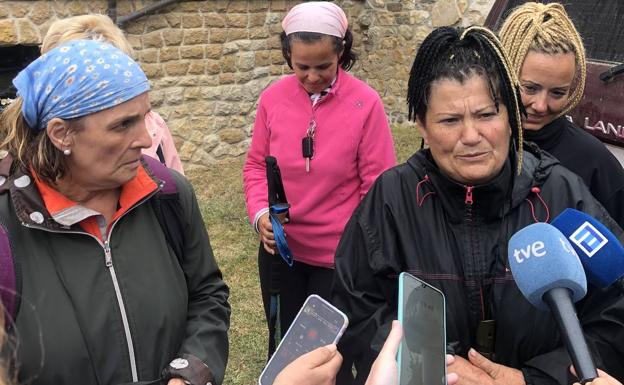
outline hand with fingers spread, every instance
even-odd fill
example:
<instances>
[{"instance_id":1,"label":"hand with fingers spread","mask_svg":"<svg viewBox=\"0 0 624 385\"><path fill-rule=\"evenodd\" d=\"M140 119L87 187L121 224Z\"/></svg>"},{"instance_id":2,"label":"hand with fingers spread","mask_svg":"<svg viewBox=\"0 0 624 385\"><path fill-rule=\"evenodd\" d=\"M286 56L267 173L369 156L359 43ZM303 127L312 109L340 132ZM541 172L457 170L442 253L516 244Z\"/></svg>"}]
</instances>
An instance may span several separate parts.
<instances>
[{"instance_id":1,"label":"hand with fingers spread","mask_svg":"<svg viewBox=\"0 0 624 385\"><path fill-rule=\"evenodd\" d=\"M490 376L494 384L505 385L525 385L524 375L520 370L495 363L480 354L474 349L470 349L468 356L470 362L476 367L482 370Z\"/></svg>"},{"instance_id":2,"label":"hand with fingers spread","mask_svg":"<svg viewBox=\"0 0 624 385\"><path fill-rule=\"evenodd\" d=\"M446 362L447 370L446 379L447 385L454 385L458 384L459 378L458 374L449 370L449 366L453 364L455 360L455 356L447 353L446 358Z\"/></svg>"},{"instance_id":3,"label":"hand with fingers spread","mask_svg":"<svg viewBox=\"0 0 624 385\"><path fill-rule=\"evenodd\" d=\"M473 365L472 363L460 356L455 356L450 364L447 363L447 372L456 374L458 378L456 382L457 385L491 385L494 383L490 376L483 370Z\"/></svg>"},{"instance_id":4,"label":"hand with fingers spread","mask_svg":"<svg viewBox=\"0 0 624 385\"><path fill-rule=\"evenodd\" d=\"M342 357L334 344L318 348L310 352L299 357L283 369L274 381L273 385L290 385L294 384L301 385L334 385L336 380L336 375L342 363Z\"/></svg>"},{"instance_id":5,"label":"hand with fingers spread","mask_svg":"<svg viewBox=\"0 0 624 385\"><path fill-rule=\"evenodd\" d=\"M457 374L459 378L456 384L459 385L525 385L524 376L520 370L504 366L493 362L483 356L473 349L470 349L468 356L469 360L463 358L458 356L454 357L453 363L448 366L448 371Z\"/></svg>"}]
</instances>

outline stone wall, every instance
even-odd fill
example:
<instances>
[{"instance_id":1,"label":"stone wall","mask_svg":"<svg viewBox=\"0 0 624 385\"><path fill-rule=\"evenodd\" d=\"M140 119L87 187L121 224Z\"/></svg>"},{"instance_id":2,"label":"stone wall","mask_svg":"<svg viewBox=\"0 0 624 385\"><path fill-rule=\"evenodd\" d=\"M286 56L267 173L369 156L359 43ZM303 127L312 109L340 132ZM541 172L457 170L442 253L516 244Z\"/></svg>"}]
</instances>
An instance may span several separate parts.
<instances>
[{"instance_id":1,"label":"stone wall","mask_svg":"<svg viewBox=\"0 0 624 385\"><path fill-rule=\"evenodd\" d=\"M221 158L242 155L248 149L257 98L263 88L289 71L281 55L278 36L281 31L281 20L289 8L300 1L271 0L210 0L206 1L183 1L131 22L124 27L138 59L152 83L151 99L153 108L164 117L173 133L186 168L200 168ZM400 123L406 120L405 92L409 69L418 45L433 28L442 25L482 24L494 0L337 0L348 16L355 40L354 48L361 57L352 72L375 88L383 98L391 122ZM39 45L51 22L59 18L92 12L106 13L107 1L0 1L0 46L19 44ZM156 1L118 0L117 15L124 16Z\"/></svg>"}]
</instances>

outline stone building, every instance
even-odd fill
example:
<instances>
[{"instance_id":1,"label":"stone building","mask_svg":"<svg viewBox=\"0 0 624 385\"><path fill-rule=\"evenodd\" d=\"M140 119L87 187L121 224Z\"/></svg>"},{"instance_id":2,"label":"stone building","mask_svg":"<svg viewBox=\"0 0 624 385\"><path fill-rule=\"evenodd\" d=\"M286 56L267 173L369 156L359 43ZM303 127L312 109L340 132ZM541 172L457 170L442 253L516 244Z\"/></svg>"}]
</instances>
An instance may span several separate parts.
<instances>
[{"instance_id":1,"label":"stone building","mask_svg":"<svg viewBox=\"0 0 624 385\"><path fill-rule=\"evenodd\" d=\"M272 0L210 0L206 1L179 1L123 25L129 40L136 51L136 56L152 83L151 99L153 108L164 117L173 133L186 168L204 167L219 158L240 156L245 153L249 144L257 97L263 88L289 71L281 55L278 36L281 31L281 20L289 8L300 1ZM445 25L459 25L482 24L494 0L337 0L348 16L355 40L354 48L361 57L352 72L375 88L382 96L389 119L395 124L406 121L405 92L409 69L418 45L434 27ZM32 55L53 20L88 13L106 13L108 4L106 0L84 1L0 1L0 64L7 52L19 57ZM158 1L142 0L117 0L116 17L122 17ZM6 87L8 78L15 74L9 69L0 67L0 87ZM22 51L2 51L11 48L31 49L26 54Z\"/></svg>"}]
</instances>

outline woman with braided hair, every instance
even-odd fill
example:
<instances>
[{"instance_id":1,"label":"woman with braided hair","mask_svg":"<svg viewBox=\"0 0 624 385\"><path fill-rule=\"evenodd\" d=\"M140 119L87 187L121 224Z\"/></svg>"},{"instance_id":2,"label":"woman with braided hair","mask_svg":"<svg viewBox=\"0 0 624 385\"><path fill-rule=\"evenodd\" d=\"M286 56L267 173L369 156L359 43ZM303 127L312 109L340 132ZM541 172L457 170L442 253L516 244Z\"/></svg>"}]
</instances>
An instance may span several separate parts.
<instances>
[{"instance_id":1,"label":"woman with braided hair","mask_svg":"<svg viewBox=\"0 0 624 385\"><path fill-rule=\"evenodd\" d=\"M443 27L435 30L423 41L412 66L408 88L409 118L415 121L428 147L417 152L405 163L383 173L376 181L347 224L336 252L336 272L332 296L333 303L348 315L350 324L339 346L344 359L340 384L344 383L354 361L357 371L355 383L362 384L397 312L397 276L405 270L442 290L446 297L447 349L456 355L447 372L459 374L459 384L513 385L572 384L575 378L569 373L570 360L551 315L534 309L520 292L509 270L507 244L512 234L534 222L548 221L568 207L579 208L607 224L621 240L624 234L593 197L581 179L533 144L522 141L522 105L515 75L503 53L501 44L491 31L480 27L462 29ZM624 330L624 298L614 291L591 290L576 309L597 366L616 376L622 376L624 335L613 330Z\"/></svg>"},{"instance_id":2,"label":"woman with braided hair","mask_svg":"<svg viewBox=\"0 0 624 385\"><path fill-rule=\"evenodd\" d=\"M533 142L553 155L565 166L583 179L596 199L603 205L620 226L624 226L624 178L624 170L617 160L598 139L566 119L565 114L572 110L582 98L586 75L586 59L582 40L562 5L557 3L546 4L527 2L514 10L506 19L500 31L500 38L512 67L519 79L522 101L527 113L523 120L525 139Z\"/></svg>"}]
</instances>

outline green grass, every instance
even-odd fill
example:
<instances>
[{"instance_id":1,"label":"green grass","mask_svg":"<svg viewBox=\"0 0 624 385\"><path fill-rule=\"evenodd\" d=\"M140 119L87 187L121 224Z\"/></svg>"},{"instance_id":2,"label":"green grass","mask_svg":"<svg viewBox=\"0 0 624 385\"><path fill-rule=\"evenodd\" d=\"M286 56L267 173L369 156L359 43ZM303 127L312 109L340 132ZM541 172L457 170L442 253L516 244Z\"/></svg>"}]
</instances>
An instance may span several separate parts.
<instances>
[{"instance_id":1,"label":"green grass","mask_svg":"<svg viewBox=\"0 0 624 385\"><path fill-rule=\"evenodd\" d=\"M204 220L208 229L213 249L225 279L230 288L230 303L232 307L231 329L229 334L230 344L230 352L225 381L225 385L255 385L265 362L267 334L259 286L257 263L258 238L249 225L245 209L244 196L242 189L242 167L244 158L220 162L210 166L207 171L190 172L188 176L195 188ZM393 128L393 132L398 161L403 162L420 147L420 140L413 125L398 125Z\"/></svg>"}]
</instances>

